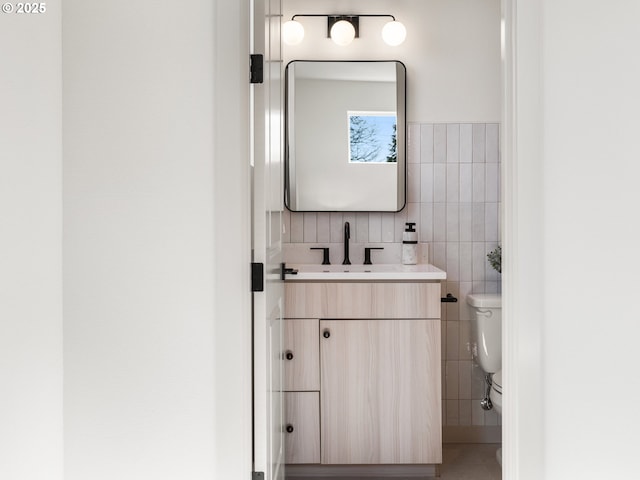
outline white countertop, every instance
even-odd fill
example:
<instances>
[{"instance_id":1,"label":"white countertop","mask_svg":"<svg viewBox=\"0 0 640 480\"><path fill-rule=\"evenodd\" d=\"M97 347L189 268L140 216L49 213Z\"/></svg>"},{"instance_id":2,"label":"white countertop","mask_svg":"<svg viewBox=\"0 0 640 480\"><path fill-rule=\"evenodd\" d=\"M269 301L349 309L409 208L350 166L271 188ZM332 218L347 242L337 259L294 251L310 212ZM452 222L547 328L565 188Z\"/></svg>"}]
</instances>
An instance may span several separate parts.
<instances>
[{"instance_id":1,"label":"white countertop","mask_svg":"<svg viewBox=\"0 0 640 480\"><path fill-rule=\"evenodd\" d=\"M295 275L287 274L286 281L346 281L350 280L369 281L411 281L442 280L446 279L446 272L430 264L409 265L393 264L353 265L327 265L305 264L287 264L287 267L299 271Z\"/></svg>"}]
</instances>

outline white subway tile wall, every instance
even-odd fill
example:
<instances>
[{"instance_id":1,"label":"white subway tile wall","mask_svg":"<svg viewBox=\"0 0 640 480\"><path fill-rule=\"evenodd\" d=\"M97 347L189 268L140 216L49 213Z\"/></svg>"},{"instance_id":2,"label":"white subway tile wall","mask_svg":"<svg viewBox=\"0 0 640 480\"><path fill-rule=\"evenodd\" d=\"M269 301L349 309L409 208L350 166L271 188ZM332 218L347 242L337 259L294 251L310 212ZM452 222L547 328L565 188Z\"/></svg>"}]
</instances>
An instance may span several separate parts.
<instances>
[{"instance_id":1,"label":"white subway tile wall","mask_svg":"<svg viewBox=\"0 0 640 480\"><path fill-rule=\"evenodd\" d=\"M443 285L443 294L451 293L459 299L458 303L442 305L443 419L446 426L495 425L500 421L494 411L484 412L479 403L484 394L484 373L473 361L469 345L471 312L465 301L466 295L473 293L497 293L501 291L500 275L489 265L486 255L499 244L501 229L499 127L497 123L416 124L408 124L407 206L399 213L301 213L285 212L283 242L297 246L296 252L305 251L299 246L330 246L332 263L341 263L344 222L351 222L351 243L373 244L397 251L406 222L415 222L420 241L429 244L429 262L447 272L448 279ZM309 252L308 263L319 262L318 252ZM361 259L351 257L352 263L361 263Z\"/></svg>"}]
</instances>

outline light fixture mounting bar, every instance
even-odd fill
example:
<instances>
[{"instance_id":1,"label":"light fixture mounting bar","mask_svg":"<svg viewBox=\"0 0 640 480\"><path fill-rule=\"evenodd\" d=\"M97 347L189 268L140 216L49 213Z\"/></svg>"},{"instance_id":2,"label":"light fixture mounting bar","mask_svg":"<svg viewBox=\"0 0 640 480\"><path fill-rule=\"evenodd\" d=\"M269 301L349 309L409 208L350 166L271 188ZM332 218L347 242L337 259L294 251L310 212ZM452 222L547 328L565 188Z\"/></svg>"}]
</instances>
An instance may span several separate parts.
<instances>
[{"instance_id":1,"label":"light fixture mounting bar","mask_svg":"<svg viewBox=\"0 0 640 480\"><path fill-rule=\"evenodd\" d=\"M296 17L331 17L329 16L338 17L387 17L391 18L395 21L396 20L394 16L390 14L294 14L291 18L291 20L295 20Z\"/></svg>"}]
</instances>

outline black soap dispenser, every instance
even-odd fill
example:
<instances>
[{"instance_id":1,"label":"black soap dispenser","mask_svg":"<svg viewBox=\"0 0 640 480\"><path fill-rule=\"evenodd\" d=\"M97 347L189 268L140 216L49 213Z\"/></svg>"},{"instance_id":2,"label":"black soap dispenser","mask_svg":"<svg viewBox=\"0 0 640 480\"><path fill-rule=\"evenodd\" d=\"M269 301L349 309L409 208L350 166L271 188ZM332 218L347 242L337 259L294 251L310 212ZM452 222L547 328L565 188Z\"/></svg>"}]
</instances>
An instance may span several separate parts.
<instances>
[{"instance_id":1,"label":"black soap dispenser","mask_svg":"<svg viewBox=\"0 0 640 480\"><path fill-rule=\"evenodd\" d=\"M402 251L402 264L407 265L413 265L417 264L417 233L414 227L416 224L412 222L407 222L405 231L403 232Z\"/></svg>"}]
</instances>

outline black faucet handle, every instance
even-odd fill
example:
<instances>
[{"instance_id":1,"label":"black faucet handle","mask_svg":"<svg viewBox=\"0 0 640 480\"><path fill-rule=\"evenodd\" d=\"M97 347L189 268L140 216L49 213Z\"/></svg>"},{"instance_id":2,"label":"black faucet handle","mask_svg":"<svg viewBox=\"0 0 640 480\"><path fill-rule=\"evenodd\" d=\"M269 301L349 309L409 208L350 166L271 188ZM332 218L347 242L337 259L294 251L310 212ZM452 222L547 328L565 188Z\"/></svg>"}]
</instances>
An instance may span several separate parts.
<instances>
[{"instance_id":1,"label":"black faucet handle","mask_svg":"<svg viewBox=\"0 0 640 480\"><path fill-rule=\"evenodd\" d=\"M371 250L382 250L385 248L381 247L365 247L365 255L364 264L366 265L370 265L372 264L371 259Z\"/></svg>"},{"instance_id":2,"label":"black faucet handle","mask_svg":"<svg viewBox=\"0 0 640 480\"><path fill-rule=\"evenodd\" d=\"M323 252L323 256L322 265L330 265L329 252L329 248L327 247L310 247L310 250L322 250Z\"/></svg>"}]
</instances>

